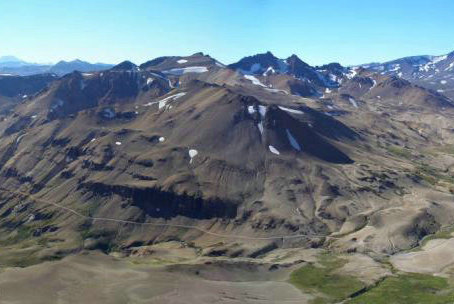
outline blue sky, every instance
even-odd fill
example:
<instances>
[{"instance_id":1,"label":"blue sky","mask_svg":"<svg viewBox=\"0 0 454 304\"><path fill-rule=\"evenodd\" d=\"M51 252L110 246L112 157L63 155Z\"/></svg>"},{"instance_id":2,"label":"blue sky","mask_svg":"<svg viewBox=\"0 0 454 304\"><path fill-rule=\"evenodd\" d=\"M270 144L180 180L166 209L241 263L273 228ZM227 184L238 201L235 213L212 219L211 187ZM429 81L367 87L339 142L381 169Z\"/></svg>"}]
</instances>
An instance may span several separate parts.
<instances>
[{"instance_id":1,"label":"blue sky","mask_svg":"<svg viewBox=\"0 0 454 304\"><path fill-rule=\"evenodd\" d=\"M77 58L93 62L117 63L127 59L139 63L162 55L188 55L198 51L203 51L225 63L231 63L245 56L269 50L279 57L286 57L294 53L310 64L321 64L336 61L346 65L387 60L410 55L427 54L443 54L454 50L454 0L382 0L378 1L360 0L173 0L0 0L0 55L14 55L28 61L39 62L55 62L61 59L70 60Z\"/></svg>"}]
</instances>

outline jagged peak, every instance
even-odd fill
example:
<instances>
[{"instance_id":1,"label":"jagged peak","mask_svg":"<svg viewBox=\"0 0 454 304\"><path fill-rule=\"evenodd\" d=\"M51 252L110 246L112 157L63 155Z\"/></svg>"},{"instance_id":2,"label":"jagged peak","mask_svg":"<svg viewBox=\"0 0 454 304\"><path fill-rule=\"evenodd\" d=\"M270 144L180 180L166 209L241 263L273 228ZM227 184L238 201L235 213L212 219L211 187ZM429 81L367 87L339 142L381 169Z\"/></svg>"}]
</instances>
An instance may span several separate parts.
<instances>
[{"instance_id":1,"label":"jagged peak","mask_svg":"<svg viewBox=\"0 0 454 304\"><path fill-rule=\"evenodd\" d=\"M280 70L282 66L281 60L273 55L269 50L265 53L255 54L255 55L244 57L237 62L229 65L230 68L237 69L241 70L248 73L257 73L262 74L267 68L271 67L276 70Z\"/></svg>"},{"instance_id":2,"label":"jagged peak","mask_svg":"<svg viewBox=\"0 0 454 304\"><path fill-rule=\"evenodd\" d=\"M285 60L290 65L300 66L309 67L310 65L305 62L298 57L297 55L293 54Z\"/></svg>"},{"instance_id":3,"label":"jagged peak","mask_svg":"<svg viewBox=\"0 0 454 304\"><path fill-rule=\"evenodd\" d=\"M295 54L293 54L286 59L288 60L298 60L303 61Z\"/></svg>"},{"instance_id":4,"label":"jagged peak","mask_svg":"<svg viewBox=\"0 0 454 304\"><path fill-rule=\"evenodd\" d=\"M346 68L340 64L340 63L335 62L331 62L333 63L326 64L321 66L317 66L317 69L321 69L334 70L342 70Z\"/></svg>"},{"instance_id":5,"label":"jagged peak","mask_svg":"<svg viewBox=\"0 0 454 304\"><path fill-rule=\"evenodd\" d=\"M270 51L268 51L264 53L259 53L254 55L243 57L239 62L249 61L256 60L267 59L278 60L278 58L274 56L274 54Z\"/></svg>"}]
</instances>

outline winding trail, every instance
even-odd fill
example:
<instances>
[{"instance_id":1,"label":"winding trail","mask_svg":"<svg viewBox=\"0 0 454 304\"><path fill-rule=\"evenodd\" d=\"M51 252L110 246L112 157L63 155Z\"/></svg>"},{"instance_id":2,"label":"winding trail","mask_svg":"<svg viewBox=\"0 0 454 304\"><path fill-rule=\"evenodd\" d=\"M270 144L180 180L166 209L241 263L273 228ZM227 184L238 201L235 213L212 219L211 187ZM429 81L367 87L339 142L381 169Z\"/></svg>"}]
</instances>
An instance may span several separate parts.
<instances>
[{"instance_id":1,"label":"winding trail","mask_svg":"<svg viewBox=\"0 0 454 304\"><path fill-rule=\"evenodd\" d=\"M32 200L43 204L50 205L82 218L95 221L99 221L114 222L126 224L149 226L174 228L191 229L196 230L204 234L210 235L222 238L240 239L247 240L281 240L299 238L326 237L339 238L339 236L308 234L285 235L265 237L256 237L237 235L222 234L209 231L199 227L191 225L161 223L152 223L132 221L111 218L99 217L93 217L85 215L75 210L65 206L38 198L30 194L20 191L14 191L1 187L0 186L0 191L24 196Z\"/></svg>"}]
</instances>

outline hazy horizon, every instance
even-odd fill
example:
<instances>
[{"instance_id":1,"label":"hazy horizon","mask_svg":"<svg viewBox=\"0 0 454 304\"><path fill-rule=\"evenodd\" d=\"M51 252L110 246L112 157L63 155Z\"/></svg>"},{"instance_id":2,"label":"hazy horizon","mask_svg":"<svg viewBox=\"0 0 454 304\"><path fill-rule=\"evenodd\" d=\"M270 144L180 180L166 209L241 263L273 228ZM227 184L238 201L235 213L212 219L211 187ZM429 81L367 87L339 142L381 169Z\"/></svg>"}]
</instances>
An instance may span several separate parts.
<instances>
[{"instance_id":1,"label":"hazy horizon","mask_svg":"<svg viewBox=\"0 0 454 304\"><path fill-rule=\"evenodd\" d=\"M62 59L57 61L51 62L32 62L19 57L12 54L0 54L0 58L5 57L14 57L19 60L32 64L47 65L52 65L56 64L61 61L71 62L72 61L79 60L87 62L94 64L110 64L115 65L125 61L130 61L137 65L139 65L155 58L163 56L179 56L183 57L193 55L194 53L190 54L162 54L152 58L146 59L145 61L137 62L131 60L127 58L123 60L116 62L94 61L85 60L82 58ZM250 54L246 54L234 61L230 62L226 62L219 60L216 56L200 51L204 53L204 55L208 55L224 64L229 64L234 63L238 61L242 58L246 56L250 56L263 53L270 52L277 57L283 59L287 58L293 54L293 53L286 56L277 56L273 51L267 50L258 53ZM410 54L400 57L399 58L418 56L438 56L445 55L454 51L454 49L445 53L433 54ZM350 64L341 64L345 66L349 66L362 65L377 62L372 60L367 62L361 62ZM336 62L338 61L327 61L327 62L316 64L312 64L315 65L321 65ZM398 58L390 58L384 61L378 61L380 62L391 61ZM312 65L304 59L299 56L302 60Z\"/></svg>"}]
</instances>

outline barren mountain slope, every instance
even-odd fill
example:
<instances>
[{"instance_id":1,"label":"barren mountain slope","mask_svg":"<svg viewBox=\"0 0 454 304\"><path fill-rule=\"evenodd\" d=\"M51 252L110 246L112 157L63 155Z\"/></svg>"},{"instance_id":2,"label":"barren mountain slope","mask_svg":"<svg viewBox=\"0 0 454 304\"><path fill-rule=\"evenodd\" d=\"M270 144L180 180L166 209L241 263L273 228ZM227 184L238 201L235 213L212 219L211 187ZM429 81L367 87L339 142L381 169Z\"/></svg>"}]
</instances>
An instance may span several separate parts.
<instances>
[{"instance_id":1,"label":"barren mountain slope","mask_svg":"<svg viewBox=\"0 0 454 304\"><path fill-rule=\"evenodd\" d=\"M81 247L125 251L130 247L170 240L189 242L207 255L219 255L256 257L278 247L333 247L345 251L390 253L416 246L420 239L452 221L453 182L452 177L453 156L448 148L453 141L453 109L451 101L443 96L395 78L363 71L345 71L337 77L337 84L323 87L324 94L304 98L280 91L269 85L278 77L301 82L301 75L272 73L258 77L226 68L208 55L196 54L188 57L165 57L137 66L127 61L107 71L92 73L72 73L54 82L46 89L20 104L0 122L1 214L2 243L6 246L23 242L35 259L47 259L78 251Z\"/></svg>"}]
</instances>

